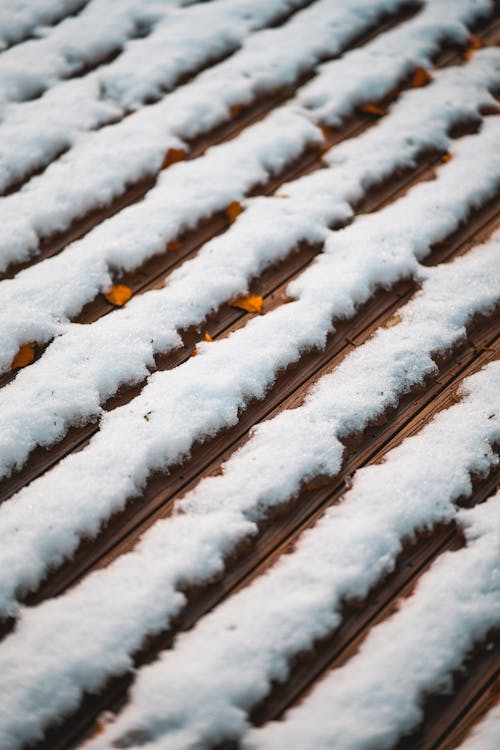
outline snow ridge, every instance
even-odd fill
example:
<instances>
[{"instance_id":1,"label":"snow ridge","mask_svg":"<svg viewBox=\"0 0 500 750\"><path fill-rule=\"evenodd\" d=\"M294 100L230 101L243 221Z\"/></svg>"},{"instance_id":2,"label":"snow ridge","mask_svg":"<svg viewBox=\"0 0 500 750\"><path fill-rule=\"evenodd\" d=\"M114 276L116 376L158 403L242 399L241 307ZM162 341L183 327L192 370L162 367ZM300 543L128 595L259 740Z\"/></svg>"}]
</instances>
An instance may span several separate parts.
<instances>
[{"instance_id":1,"label":"snow ridge","mask_svg":"<svg viewBox=\"0 0 500 750\"><path fill-rule=\"evenodd\" d=\"M397 613L371 631L357 654L342 667L334 671L318 684L300 706L290 711L282 722L274 722L250 732L244 746L246 750L269 750L282 747L298 750L309 747L325 750L332 747L332 736L342 750L367 750L374 747L384 750L392 748L400 737L410 732L422 719L422 702L427 691L446 691L453 671L459 668L473 645L485 637L490 629L500 624L500 578L498 563L500 493L482 505L458 513L457 519L463 527L467 542L465 549L443 554L422 577L413 596L404 602Z\"/></svg>"},{"instance_id":2,"label":"snow ridge","mask_svg":"<svg viewBox=\"0 0 500 750\"><path fill-rule=\"evenodd\" d=\"M324 378L304 406L284 413L258 427L247 444L227 461L220 476L205 479L179 503L171 518L154 524L134 551L123 556L64 595L33 608L22 608L16 631L0 645L0 673L3 679L3 703L0 713L0 748L11 748L40 734L51 718L76 708L84 690L97 690L108 678L131 668L131 655L146 637L166 627L186 603L181 589L188 583L206 584L223 571L225 557L247 536L256 533L256 521L264 519L270 506L286 503L304 481L319 473L338 473L343 447L336 436L346 431L351 422L364 423L378 410L353 397L348 414L331 407L345 398L345 382L358 373L355 385L359 392L359 363L350 356L338 371ZM487 473L498 460L489 446L500 438L500 415L491 411L500 382L500 363L494 363L466 380L461 388L462 401L441 413L421 432L390 452L383 463L359 470L341 504L330 509L314 528L303 535L293 556L286 556L265 576L208 617L189 635L180 637L174 651L151 669L168 670L168 679L183 689L168 691L175 704L161 706L161 712L178 711L190 736L216 731L206 716L233 728L236 715L237 734L244 730L246 709L269 691L270 680L285 678L289 658L338 625L342 600L351 597L364 597L379 579L391 571L404 539L455 517L454 500L472 493L471 473ZM411 364L410 347L425 351L417 330L430 324L418 320L418 313L435 321L428 309L429 297L440 297L445 311L444 329L455 316L448 306L457 285L469 283L471 266L484 250L480 249L440 270L433 283L426 281L421 294L401 311L408 323L406 336L400 336L400 326L380 332L377 338L360 348L367 388L386 388L385 402L395 401L405 386L398 377L374 368L373 354L383 360L387 344L405 337L410 341L404 357L400 351L401 369ZM204 693L197 706L206 706L206 714L182 709L182 702L193 697L193 689ZM217 675L218 687L207 692L202 677L191 672L208 664L206 674ZM231 668L238 669L239 680L231 680ZM284 590L288 601L285 612L281 605ZM283 428L292 439L283 444ZM259 609L260 618L245 615ZM301 587L317 596L303 596ZM242 619L236 630L227 626ZM203 643L203 658L195 651ZM286 627L288 635L275 639Z\"/></svg>"},{"instance_id":3,"label":"snow ridge","mask_svg":"<svg viewBox=\"0 0 500 750\"><path fill-rule=\"evenodd\" d=\"M408 145L406 131L398 134L397 127L375 131L342 146L331 151L332 170L325 169L284 187L291 198L256 199L228 232L208 243L195 259L185 263L170 276L166 287L137 297L125 309L108 315L89 326L72 325L53 342L40 361L20 372L15 380L0 392L0 406L3 416L3 430L0 436L0 474L5 476L16 466L21 466L36 445L50 445L63 437L69 426L101 413L101 405L121 384L140 381L154 365L153 352L166 351L180 344L178 330L201 323L207 314L229 299L246 291L249 279L288 254L300 240L326 241L324 259L317 273L315 263L305 277L311 289L300 291L300 280L289 291L304 297L300 304L285 307L269 319L286 328L290 320L303 316L296 325L297 339L292 343L288 333L281 342L287 350L275 355L274 365L259 388L266 388L278 368L295 360L302 349L321 345L331 326L331 317L348 317L383 284L387 285L418 272L414 257L423 258L432 244L456 229L471 207L489 198L498 182L500 128L493 118L486 118L481 134L459 140L454 149L455 159L439 171L437 181L413 189L409 195L378 214L359 218L343 232L330 232L325 228L332 219L353 214L345 199L357 200L370 180L412 160L415 148L427 143L428 109L421 107L424 124L421 142L415 125L415 141ZM32 308L26 320L21 311L5 321L5 328L16 331L17 323L35 340L40 332ZM381 265L389 220L393 224L388 241L401 244ZM327 269L329 279L326 297L317 286L326 284L320 275ZM434 140L439 127L439 109L430 109L436 114L433 123ZM445 115L440 145L447 145ZM386 136L393 134L392 146L380 147ZM109 244L120 257L124 244ZM249 331L250 342L260 323ZM132 251L142 239L130 242ZM239 333L235 340L244 340L247 335ZM287 234L278 230L286 222ZM408 215L415 217L410 226ZM470 169L481 163L481 169Z\"/></svg>"},{"instance_id":4,"label":"snow ridge","mask_svg":"<svg viewBox=\"0 0 500 750\"><path fill-rule=\"evenodd\" d=\"M143 108L118 123L92 133L80 133L75 139L73 148L48 167L43 174L30 180L19 193L3 201L0 225L10 239L0 243L0 270L5 269L10 261L24 259L36 252L40 238L65 229L78 217L97 207L108 204L130 185L159 172L166 152L170 147L188 149L183 139L189 139L231 119L231 106L251 103L258 96L295 83L302 74L313 69L323 56L337 54L357 35L372 25L384 10L395 10L406 0L352 0L348 6L341 0L320 0L296 14L282 27L255 32L239 51L223 62L201 73L191 82L170 93L157 103ZM48 148L47 142L31 144L16 150L14 164L10 163L11 143L7 141L8 148L0 149L6 161L0 168L0 189L10 183L12 169L18 174L27 171L20 161L35 150L38 155ZM29 226L31 237L26 248L26 227L20 235L15 216L31 215ZM62 115L63 138L69 139L68 126ZM58 121L56 143L61 139ZM45 128L43 139L52 138ZM97 108L91 104L91 117Z\"/></svg>"},{"instance_id":5,"label":"snow ridge","mask_svg":"<svg viewBox=\"0 0 500 750\"><path fill-rule=\"evenodd\" d=\"M254 0L250 7L246 0L213 0L209 5L203 3L179 10L171 7L177 3L148 0L146 7L131 0L124 4L121 0L114 6L124 23L133 29L139 23L154 27L144 38L128 41L118 58L81 77L63 81L49 88L44 95L31 101L5 105L0 131L0 176L4 189L44 166L75 143L79 132L94 129L121 119L127 113L151 98L158 98L175 84L181 76L195 71L199 66L235 50L252 31L278 19L283 14L302 4L303 0ZM31 86L46 79L44 68L26 62L26 49L18 49L16 53L23 65L21 74L28 77ZM114 35L120 35L120 27L107 0L103 0L106 7L104 37L108 41L107 24L113 24ZM66 30L63 35L64 45L72 48ZM12 77L18 82L23 79L16 68ZM100 53L99 41L93 32L91 36ZM94 10L103 13L102 1L94 0L100 6ZM38 57L40 53L35 44L32 55ZM4 74L0 57L0 76ZM69 64L66 54L61 61ZM45 127L38 127L41 119ZM44 56L45 65L50 61Z\"/></svg>"}]
</instances>

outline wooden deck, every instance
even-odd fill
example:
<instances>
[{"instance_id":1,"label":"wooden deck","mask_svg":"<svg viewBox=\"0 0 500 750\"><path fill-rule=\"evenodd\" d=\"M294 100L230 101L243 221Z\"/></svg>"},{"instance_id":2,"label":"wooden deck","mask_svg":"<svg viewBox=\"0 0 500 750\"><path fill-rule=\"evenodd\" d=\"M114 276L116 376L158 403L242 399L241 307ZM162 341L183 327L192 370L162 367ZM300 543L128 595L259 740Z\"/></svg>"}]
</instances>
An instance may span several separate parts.
<instances>
[{"instance_id":1,"label":"wooden deck","mask_svg":"<svg viewBox=\"0 0 500 750\"><path fill-rule=\"evenodd\" d=\"M474 319L465 342L439 361L439 372L360 434L352 434L345 440L348 450L341 472L334 478L319 478L301 491L299 496L260 524L258 536L233 553L223 577L208 586L187 590L188 604L173 628L146 642L135 658L137 667L155 659L160 650L167 648L178 631L191 628L204 614L248 584L291 549L304 529L312 525L349 487L352 474L360 468L381 461L390 449L422 428L437 412L453 404L460 381L500 356L498 316ZM235 425L194 446L190 459L166 474L151 475L142 496L128 503L123 511L115 514L95 539L84 540L74 557L49 575L36 591L26 597L26 604L33 606L60 594L134 547L141 535L158 520L170 514L174 501L207 476L217 474L223 461L246 441L251 427L286 408L299 405L312 384L324 373L332 371L349 352L366 342L377 328L385 325L416 290L414 282L401 282L394 288L378 292L351 320L338 321L324 348L305 353L295 365L282 370L263 400L252 400ZM422 575L440 554L463 544L457 528L451 523L407 543L394 572L379 584L366 600L345 606L342 627L298 657L285 684L276 684L268 697L253 709L252 721L258 725L280 716L299 700L325 672L348 661L375 625L392 614L401 598L409 595ZM452 695L427 697L424 720L418 731L399 743L398 750L453 750L488 708L499 700L499 651L482 645L469 659L465 672L456 675ZM108 683L98 695L88 696L78 710L49 731L44 741L34 746L39 750L67 750L78 747L93 732L101 712L123 707L134 676L128 674ZM199 248L209 239L225 231L229 224L226 212L211 216L179 239L180 249L157 256L115 281L129 286L135 296L163 286L165 275L196 254ZM64 439L50 449L36 448L25 467L0 482L0 502L4 502L73 451L81 450L98 430L98 423L72 428ZM500 195L470 215L459 231L439 244L425 262L432 265L455 258L489 238L500 225ZM367 193L355 211L373 212L397 199L418 182L431 179L444 154L438 151L422 154L415 169L396 173ZM264 314L284 302L289 281L312 262L321 248L302 244L292 255L254 281L250 290L264 298ZM58 253L69 243L126 206L141 199L155 181L148 179L129 187L128 191L112 204L80 218L66 232L49 237L31 265ZM243 108L231 123L191 142L187 159L196 158L212 145L229 140L295 94L295 86ZM283 183L317 169L323 164L320 149L309 149L277 178L254 189L253 195L270 195ZM202 327L215 341L244 326L252 316L225 303ZM201 330L182 330L183 347L155 358L158 371L176 367L191 357ZM377 121L373 116L359 112L338 129L327 131L328 146L359 135ZM84 307L76 321L91 323L114 309L101 294ZM484 478L476 478L470 504L477 504L493 493L500 481L498 470ZM123 388L105 404L108 411L128 402L142 390L143 384ZM476 30L485 46L500 42L500 18ZM358 40L359 45L410 16L412 9L386 22ZM463 60L463 48L444 50L436 63L443 67ZM455 135L474 132L479 123L466 121ZM3 278L11 278L29 262L9 267ZM1 377L2 388L15 378L15 370ZM3 621L3 638L14 626L13 621ZM411 84L405 79L391 101ZM40 359L46 347L39 346L35 357ZM388 100L373 103L385 108Z\"/></svg>"}]
</instances>

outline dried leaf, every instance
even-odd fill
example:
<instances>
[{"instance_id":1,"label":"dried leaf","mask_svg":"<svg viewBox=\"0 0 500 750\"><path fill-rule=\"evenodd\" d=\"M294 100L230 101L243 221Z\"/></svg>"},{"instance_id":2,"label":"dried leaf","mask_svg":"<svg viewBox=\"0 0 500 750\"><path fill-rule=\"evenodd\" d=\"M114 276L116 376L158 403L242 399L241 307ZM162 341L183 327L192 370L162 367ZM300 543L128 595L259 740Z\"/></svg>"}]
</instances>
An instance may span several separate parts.
<instances>
[{"instance_id":1,"label":"dried leaf","mask_svg":"<svg viewBox=\"0 0 500 750\"><path fill-rule=\"evenodd\" d=\"M211 343L209 342L213 342L213 339L211 335L207 332L205 332L204 335L205 341Z\"/></svg>"},{"instance_id":2,"label":"dried leaf","mask_svg":"<svg viewBox=\"0 0 500 750\"><path fill-rule=\"evenodd\" d=\"M177 240L173 240L167 243L167 251L171 252L176 251L182 249L182 242L181 242Z\"/></svg>"},{"instance_id":3,"label":"dried leaf","mask_svg":"<svg viewBox=\"0 0 500 750\"><path fill-rule=\"evenodd\" d=\"M280 194L275 194L275 196L274 197L282 199L288 199L291 197L287 194L279 193Z\"/></svg>"},{"instance_id":4,"label":"dried leaf","mask_svg":"<svg viewBox=\"0 0 500 750\"><path fill-rule=\"evenodd\" d=\"M36 342L30 342L20 347L12 362L11 367L13 369L21 368L26 366L33 362L35 355Z\"/></svg>"},{"instance_id":5,"label":"dried leaf","mask_svg":"<svg viewBox=\"0 0 500 750\"><path fill-rule=\"evenodd\" d=\"M162 165L162 170L173 164L182 161L186 158L187 152L183 149L173 147L168 149L167 153L165 155Z\"/></svg>"},{"instance_id":6,"label":"dried leaf","mask_svg":"<svg viewBox=\"0 0 500 750\"><path fill-rule=\"evenodd\" d=\"M236 103L238 104L234 104L229 107L230 114L233 119L236 118L245 107L245 104L241 103Z\"/></svg>"},{"instance_id":7,"label":"dried leaf","mask_svg":"<svg viewBox=\"0 0 500 750\"><path fill-rule=\"evenodd\" d=\"M397 314L393 316L386 322L385 327L387 328L391 328L401 323L402 321L402 317L398 314Z\"/></svg>"},{"instance_id":8,"label":"dried leaf","mask_svg":"<svg viewBox=\"0 0 500 750\"><path fill-rule=\"evenodd\" d=\"M379 106L371 103L360 105L359 109L362 113L369 114L374 116L381 117L386 115L386 110Z\"/></svg>"},{"instance_id":9,"label":"dried leaf","mask_svg":"<svg viewBox=\"0 0 500 750\"><path fill-rule=\"evenodd\" d=\"M249 294L249 295L239 298L231 302L231 306L239 308L244 310L248 312L259 313L259 315L262 311L263 304L263 300L262 296L254 294Z\"/></svg>"},{"instance_id":10,"label":"dried leaf","mask_svg":"<svg viewBox=\"0 0 500 750\"><path fill-rule=\"evenodd\" d=\"M197 356L198 354L198 350L195 346L190 356L193 357Z\"/></svg>"},{"instance_id":11,"label":"dried leaf","mask_svg":"<svg viewBox=\"0 0 500 750\"><path fill-rule=\"evenodd\" d=\"M469 38L469 43L464 53L464 57L466 60L470 60L476 50L482 47L482 40L476 34L471 34Z\"/></svg>"},{"instance_id":12,"label":"dried leaf","mask_svg":"<svg viewBox=\"0 0 500 750\"><path fill-rule=\"evenodd\" d=\"M132 295L132 291L129 287L124 285L119 284L111 287L104 295L108 302L116 306L122 306L130 299Z\"/></svg>"},{"instance_id":13,"label":"dried leaf","mask_svg":"<svg viewBox=\"0 0 500 750\"><path fill-rule=\"evenodd\" d=\"M452 155L448 152L441 156L441 162L446 163L452 160Z\"/></svg>"},{"instance_id":14,"label":"dried leaf","mask_svg":"<svg viewBox=\"0 0 500 750\"><path fill-rule=\"evenodd\" d=\"M244 209L240 202L234 201L228 205L226 209L226 213L230 222L230 223L234 223L238 215L242 213Z\"/></svg>"},{"instance_id":15,"label":"dried leaf","mask_svg":"<svg viewBox=\"0 0 500 750\"><path fill-rule=\"evenodd\" d=\"M417 88L422 87L426 85L431 82L432 78L430 74L427 70L422 67L418 66L415 70L413 76L411 84L412 88Z\"/></svg>"},{"instance_id":16,"label":"dried leaf","mask_svg":"<svg viewBox=\"0 0 500 750\"><path fill-rule=\"evenodd\" d=\"M108 726L109 724L113 722L116 717L116 715L110 711L105 711L100 714L95 724L94 730L91 737L95 737L101 735Z\"/></svg>"}]
</instances>

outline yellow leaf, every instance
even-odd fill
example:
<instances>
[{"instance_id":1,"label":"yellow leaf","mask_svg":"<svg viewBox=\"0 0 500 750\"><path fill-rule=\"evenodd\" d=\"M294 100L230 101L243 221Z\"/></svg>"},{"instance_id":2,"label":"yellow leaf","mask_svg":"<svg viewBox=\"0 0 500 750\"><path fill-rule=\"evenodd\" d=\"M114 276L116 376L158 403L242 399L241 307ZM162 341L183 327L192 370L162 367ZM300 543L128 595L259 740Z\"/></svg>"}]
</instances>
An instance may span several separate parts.
<instances>
[{"instance_id":1,"label":"yellow leaf","mask_svg":"<svg viewBox=\"0 0 500 750\"><path fill-rule=\"evenodd\" d=\"M183 149L177 148L169 148L164 158L162 165L162 170L173 164L181 161L185 159L188 153Z\"/></svg>"},{"instance_id":2,"label":"yellow leaf","mask_svg":"<svg viewBox=\"0 0 500 750\"><path fill-rule=\"evenodd\" d=\"M390 328L395 326L402 322L402 317L398 314L397 314L393 316L386 322L385 326L386 328Z\"/></svg>"},{"instance_id":3,"label":"yellow leaf","mask_svg":"<svg viewBox=\"0 0 500 750\"><path fill-rule=\"evenodd\" d=\"M213 339L211 335L207 332L205 332L204 335L205 341L209 342L213 342Z\"/></svg>"},{"instance_id":4,"label":"yellow leaf","mask_svg":"<svg viewBox=\"0 0 500 750\"><path fill-rule=\"evenodd\" d=\"M228 205L226 209L226 213L231 224L236 220L237 216L243 212L243 206L237 201L233 201Z\"/></svg>"},{"instance_id":5,"label":"yellow leaf","mask_svg":"<svg viewBox=\"0 0 500 750\"><path fill-rule=\"evenodd\" d=\"M373 115L378 117L382 117L386 114L386 110L379 106L371 103L360 105L359 110L363 113Z\"/></svg>"},{"instance_id":6,"label":"yellow leaf","mask_svg":"<svg viewBox=\"0 0 500 750\"><path fill-rule=\"evenodd\" d=\"M231 306L239 308L244 310L248 312L261 313L263 305L263 300L262 296L254 294L249 294L249 295L239 298L231 302Z\"/></svg>"},{"instance_id":7,"label":"yellow leaf","mask_svg":"<svg viewBox=\"0 0 500 750\"><path fill-rule=\"evenodd\" d=\"M233 119L237 117L244 108L246 104L240 103L236 103L238 104L234 104L229 107L230 114Z\"/></svg>"},{"instance_id":8,"label":"yellow leaf","mask_svg":"<svg viewBox=\"0 0 500 750\"><path fill-rule=\"evenodd\" d=\"M122 306L130 299L132 295L132 291L129 287L124 285L119 284L111 287L104 295L108 302L116 306Z\"/></svg>"},{"instance_id":9,"label":"yellow leaf","mask_svg":"<svg viewBox=\"0 0 500 750\"><path fill-rule=\"evenodd\" d=\"M465 60L470 60L474 53L474 51L482 47L482 40L476 34L471 34L469 38L469 43L467 48L464 53Z\"/></svg>"},{"instance_id":10,"label":"yellow leaf","mask_svg":"<svg viewBox=\"0 0 500 750\"><path fill-rule=\"evenodd\" d=\"M182 242L181 242L177 240L173 240L167 243L167 251L171 252L173 251L177 251L181 249L182 249Z\"/></svg>"},{"instance_id":11,"label":"yellow leaf","mask_svg":"<svg viewBox=\"0 0 500 750\"><path fill-rule=\"evenodd\" d=\"M19 351L17 353L12 362L11 367L13 369L21 368L33 362L35 355L36 342L30 342L20 347Z\"/></svg>"},{"instance_id":12,"label":"yellow leaf","mask_svg":"<svg viewBox=\"0 0 500 750\"><path fill-rule=\"evenodd\" d=\"M419 66L415 70L413 76L411 84L412 88L417 88L422 87L426 85L431 82L432 78L429 72L425 69Z\"/></svg>"}]
</instances>

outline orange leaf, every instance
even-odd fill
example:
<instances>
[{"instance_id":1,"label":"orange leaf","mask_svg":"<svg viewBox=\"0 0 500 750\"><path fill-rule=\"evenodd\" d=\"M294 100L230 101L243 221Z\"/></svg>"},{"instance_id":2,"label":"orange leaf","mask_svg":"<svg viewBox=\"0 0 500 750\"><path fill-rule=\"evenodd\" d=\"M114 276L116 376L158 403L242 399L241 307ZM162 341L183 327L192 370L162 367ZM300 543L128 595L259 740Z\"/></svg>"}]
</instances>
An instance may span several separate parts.
<instances>
[{"instance_id":1,"label":"orange leaf","mask_svg":"<svg viewBox=\"0 0 500 750\"><path fill-rule=\"evenodd\" d=\"M386 322L385 327L387 328L391 328L401 323L402 321L402 317L398 314L397 314L393 316Z\"/></svg>"},{"instance_id":2,"label":"orange leaf","mask_svg":"<svg viewBox=\"0 0 500 750\"><path fill-rule=\"evenodd\" d=\"M11 367L12 369L21 368L33 362L35 356L35 352L36 342L30 342L20 347L12 362Z\"/></svg>"},{"instance_id":3,"label":"orange leaf","mask_svg":"<svg viewBox=\"0 0 500 750\"><path fill-rule=\"evenodd\" d=\"M129 287L124 285L119 284L111 287L111 288L108 292L104 293L104 295L108 302L116 306L122 306L130 299L132 295L132 291Z\"/></svg>"},{"instance_id":4,"label":"orange leaf","mask_svg":"<svg viewBox=\"0 0 500 750\"><path fill-rule=\"evenodd\" d=\"M182 242L181 242L177 240L173 240L167 243L167 251L171 252L172 251L177 251L181 249L182 249Z\"/></svg>"},{"instance_id":5,"label":"orange leaf","mask_svg":"<svg viewBox=\"0 0 500 750\"><path fill-rule=\"evenodd\" d=\"M198 350L195 346L190 356L193 357L197 356L198 354Z\"/></svg>"},{"instance_id":6,"label":"orange leaf","mask_svg":"<svg viewBox=\"0 0 500 750\"><path fill-rule=\"evenodd\" d=\"M239 298L231 302L231 306L239 308L244 310L248 312L261 313L263 305L263 300L262 296L254 294L249 294L249 295Z\"/></svg>"},{"instance_id":7,"label":"orange leaf","mask_svg":"<svg viewBox=\"0 0 500 750\"><path fill-rule=\"evenodd\" d=\"M213 342L213 339L211 335L207 332L205 332L204 335L205 341L209 342Z\"/></svg>"},{"instance_id":8,"label":"orange leaf","mask_svg":"<svg viewBox=\"0 0 500 750\"><path fill-rule=\"evenodd\" d=\"M173 147L168 149L167 153L165 155L162 165L162 170L173 164L181 161L185 159L188 153L183 149Z\"/></svg>"},{"instance_id":9,"label":"orange leaf","mask_svg":"<svg viewBox=\"0 0 500 750\"><path fill-rule=\"evenodd\" d=\"M244 108L246 104L240 103L236 103L238 104L234 104L229 107L230 114L232 118L236 118Z\"/></svg>"},{"instance_id":10,"label":"orange leaf","mask_svg":"<svg viewBox=\"0 0 500 750\"><path fill-rule=\"evenodd\" d=\"M243 208L241 204L237 201L233 201L228 205L226 209L226 213L230 222L233 223L236 219L239 214L243 212Z\"/></svg>"},{"instance_id":11,"label":"orange leaf","mask_svg":"<svg viewBox=\"0 0 500 750\"><path fill-rule=\"evenodd\" d=\"M441 156L441 162L446 163L452 160L452 155L448 152Z\"/></svg>"},{"instance_id":12,"label":"orange leaf","mask_svg":"<svg viewBox=\"0 0 500 750\"><path fill-rule=\"evenodd\" d=\"M471 34L469 38L469 43L467 48L464 53L465 60L469 60L472 58L474 51L482 47L482 40L476 34Z\"/></svg>"},{"instance_id":13,"label":"orange leaf","mask_svg":"<svg viewBox=\"0 0 500 750\"><path fill-rule=\"evenodd\" d=\"M369 114L374 116L381 117L386 114L386 110L379 106L371 103L360 105L359 109L362 113Z\"/></svg>"},{"instance_id":14,"label":"orange leaf","mask_svg":"<svg viewBox=\"0 0 500 750\"><path fill-rule=\"evenodd\" d=\"M414 72L411 84L412 88L417 88L422 87L426 85L431 82L432 78L428 71L421 67L417 67Z\"/></svg>"}]
</instances>

